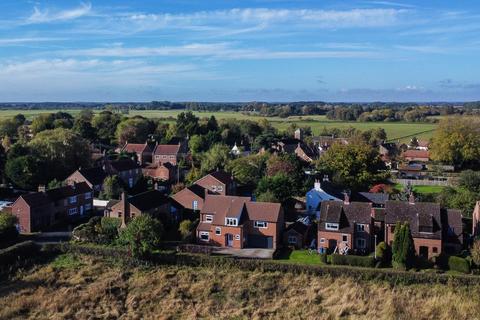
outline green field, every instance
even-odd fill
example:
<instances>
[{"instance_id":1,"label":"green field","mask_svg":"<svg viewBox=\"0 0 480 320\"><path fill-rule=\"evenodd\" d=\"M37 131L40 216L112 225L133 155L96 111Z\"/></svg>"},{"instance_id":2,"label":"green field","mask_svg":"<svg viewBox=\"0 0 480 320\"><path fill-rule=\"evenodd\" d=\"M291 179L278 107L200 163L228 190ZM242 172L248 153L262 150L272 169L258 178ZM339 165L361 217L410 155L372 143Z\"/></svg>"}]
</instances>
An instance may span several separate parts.
<instances>
[{"instance_id":1,"label":"green field","mask_svg":"<svg viewBox=\"0 0 480 320\"><path fill-rule=\"evenodd\" d=\"M395 140L408 141L411 136L415 135L419 138L426 139L430 139L437 124L427 123L382 122L355 122L333 121L328 119L324 116L293 116L287 118L271 117L267 118L277 128L284 131L290 124L295 123L299 126L307 126L311 127L315 135L320 134L324 128L330 129L335 128L343 129L344 128L353 127L362 130L366 130L376 128L384 128L387 134L389 140ZM47 113L61 111L68 112L74 115L78 113L78 109L65 109L61 110L0 110L0 119L11 117L19 113L24 114L29 120L42 113ZM218 119L243 119L258 120L265 118L261 117L247 115L237 112L193 112L199 117L208 117L213 115ZM141 111L130 111L129 116L141 115L147 118L174 118L183 110L143 110Z\"/></svg>"},{"instance_id":2,"label":"green field","mask_svg":"<svg viewBox=\"0 0 480 320\"><path fill-rule=\"evenodd\" d=\"M445 186L425 185L414 185L416 186L412 186L412 188L415 193L422 194L436 194L440 193L444 188L445 190ZM399 184L395 184L395 189L399 190L403 190L403 185Z\"/></svg>"}]
</instances>

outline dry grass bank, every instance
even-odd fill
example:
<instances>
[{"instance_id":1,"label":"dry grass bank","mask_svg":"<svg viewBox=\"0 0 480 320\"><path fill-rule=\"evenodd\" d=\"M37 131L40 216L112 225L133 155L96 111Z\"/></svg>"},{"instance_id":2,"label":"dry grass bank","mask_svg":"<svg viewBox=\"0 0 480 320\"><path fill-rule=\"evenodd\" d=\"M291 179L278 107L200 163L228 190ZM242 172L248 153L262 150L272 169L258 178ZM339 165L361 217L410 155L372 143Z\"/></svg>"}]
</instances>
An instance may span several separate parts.
<instances>
[{"instance_id":1,"label":"dry grass bank","mask_svg":"<svg viewBox=\"0 0 480 320\"><path fill-rule=\"evenodd\" d=\"M182 267L162 267L125 270L122 266L96 258L84 256L77 258L67 255L46 266L41 266L26 274L19 274L12 281L0 283L0 319L335 319L339 318L352 319L477 319L480 315L480 286L458 287L435 285L423 285L391 287L387 284L375 282L355 282L348 278L336 278L274 273L250 272L245 271Z\"/></svg>"}]
</instances>

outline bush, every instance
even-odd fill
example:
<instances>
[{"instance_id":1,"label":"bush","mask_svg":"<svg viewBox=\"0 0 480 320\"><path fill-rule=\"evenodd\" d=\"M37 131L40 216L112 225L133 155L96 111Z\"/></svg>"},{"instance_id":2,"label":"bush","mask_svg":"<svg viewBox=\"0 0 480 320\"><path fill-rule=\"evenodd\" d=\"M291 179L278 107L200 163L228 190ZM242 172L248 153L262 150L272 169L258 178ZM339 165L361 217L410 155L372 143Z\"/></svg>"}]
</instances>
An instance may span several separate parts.
<instances>
[{"instance_id":1,"label":"bush","mask_svg":"<svg viewBox=\"0 0 480 320\"><path fill-rule=\"evenodd\" d=\"M183 241L187 242L191 242L194 238L193 230L195 229L196 224L190 220L184 220L180 222L179 227L179 231Z\"/></svg>"},{"instance_id":2,"label":"bush","mask_svg":"<svg viewBox=\"0 0 480 320\"><path fill-rule=\"evenodd\" d=\"M13 239L17 237L18 236L18 232L16 226L18 222L18 221L17 217L13 215L8 213L4 213L0 212L0 241Z\"/></svg>"},{"instance_id":3,"label":"bush","mask_svg":"<svg viewBox=\"0 0 480 320\"><path fill-rule=\"evenodd\" d=\"M373 257L369 256L342 255L335 254L331 255L332 263L332 264L337 265L347 265L351 266L368 267L374 267L375 265L375 261Z\"/></svg>"},{"instance_id":4,"label":"bush","mask_svg":"<svg viewBox=\"0 0 480 320\"><path fill-rule=\"evenodd\" d=\"M323 264L327 264L328 262L328 257L326 253L323 253L319 255L320 257L320 262Z\"/></svg>"},{"instance_id":5,"label":"bush","mask_svg":"<svg viewBox=\"0 0 480 320\"><path fill-rule=\"evenodd\" d=\"M377 246L375 250L376 255L376 259L378 262L378 267L386 267L390 265L391 263L391 259L392 259L390 247L384 242L380 242Z\"/></svg>"},{"instance_id":6,"label":"bush","mask_svg":"<svg viewBox=\"0 0 480 320\"><path fill-rule=\"evenodd\" d=\"M121 220L118 218L106 217L102 217L100 223L100 230L98 230L99 234L99 242L102 243L111 243L115 241L118 237L118 229L120 228L121 224Z\"/></svg>"},{"instance_id":7,"label":"bush","mask_svg":"<svg viewBox=\"0 0 480 320\"><path fill-rule=\"evenodd\" d=\"M119 238L119 243L128 246L132 256L136 258L144 258L150 256L154 249L159 246L164 230L162 223L158 220L148 215L142 215L135 218L128 223L126 228L121 231Z\"/></svg>"},{"instance_id":8,"label":"bush","mask_svg":"<svg viewBox=\"0 0 480 320\"><path fill-rule=\"evenodd\" d=\"M72 233L73 239L82 242L88 242L100 244L110 244L116 240L118 236L118 228L120 227L121 223L120 219L116 218L104 217L93 217L86 223L80 225L74 229Z\"/></svg>"},{"instance_id":9,"label":"bush","mask_svg":"<svg viewBox=\"0 0 480 320\"><path fill-rule=\"evenodd\" d=\"M466 259L460 257L452 256L448 258L448 266L450 270L455 271L466 274L470 273L470 265Z\"/></svg>"}]
</instances>

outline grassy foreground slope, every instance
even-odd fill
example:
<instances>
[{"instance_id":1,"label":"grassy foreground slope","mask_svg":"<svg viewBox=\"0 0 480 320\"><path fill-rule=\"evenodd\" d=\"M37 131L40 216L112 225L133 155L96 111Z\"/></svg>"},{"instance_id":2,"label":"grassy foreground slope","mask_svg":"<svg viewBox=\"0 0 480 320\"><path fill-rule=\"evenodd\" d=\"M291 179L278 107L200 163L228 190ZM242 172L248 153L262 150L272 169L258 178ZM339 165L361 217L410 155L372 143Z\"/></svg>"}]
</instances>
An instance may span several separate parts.
<instances>
[{"instance_id":1,"label":"grassy foreground slope","mask_svg":"<svg viewBox=\"0 0 480 320\"><path fill-rule=\"evenodd\" d=\"M372 319L473 319L480 314L480 290L479 286L461 287L435 285L391 286L382 282L361 282L346 278L317 277L304 274L282 274L278 272L249 272L232 269L183 267L179 266L128 269L116 263L89 256L62 255L48 265L38 267L27 273L20 273L12 280L0 283L0 319L161 319Z\"/></svg>"}]
</instances>

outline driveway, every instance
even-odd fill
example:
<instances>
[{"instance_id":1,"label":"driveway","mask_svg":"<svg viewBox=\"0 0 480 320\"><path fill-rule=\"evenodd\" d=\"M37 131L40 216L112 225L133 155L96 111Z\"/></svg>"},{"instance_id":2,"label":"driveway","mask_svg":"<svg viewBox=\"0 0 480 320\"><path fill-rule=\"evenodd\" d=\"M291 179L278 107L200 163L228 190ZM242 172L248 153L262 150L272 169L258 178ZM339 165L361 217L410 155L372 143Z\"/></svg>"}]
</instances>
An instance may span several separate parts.
<instances>
[{"instance_id":1,"label":"driveway","mask_svg":"<svg viewBox=\"0 0 480 320\"><path fill-rule=\"evenodd\" d=\"M250 248L241 249L227 248L219 248L214 251L215 254L230 255L236 257L244 258L267 259L272 259L272 258L274 251L273 249Z\"/></svg>"}]
</instances>

